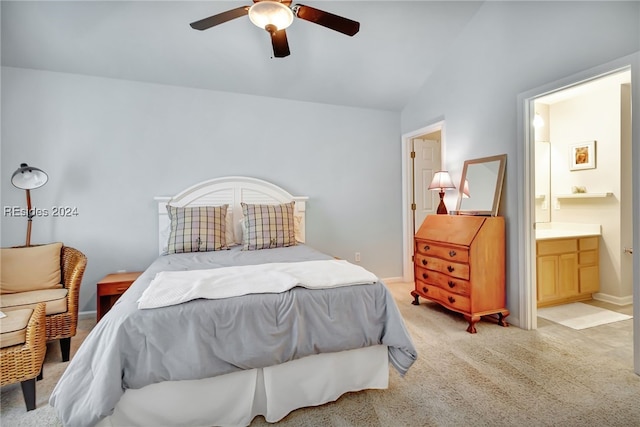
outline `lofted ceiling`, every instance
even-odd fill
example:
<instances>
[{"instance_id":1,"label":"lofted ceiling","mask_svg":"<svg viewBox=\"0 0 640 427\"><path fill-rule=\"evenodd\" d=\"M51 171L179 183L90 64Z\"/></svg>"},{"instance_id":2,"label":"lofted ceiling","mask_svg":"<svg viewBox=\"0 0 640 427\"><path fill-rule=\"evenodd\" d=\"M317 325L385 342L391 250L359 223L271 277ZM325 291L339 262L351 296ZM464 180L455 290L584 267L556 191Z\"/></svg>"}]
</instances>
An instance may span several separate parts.
<instances>
[{"instance_id":1,"label":"lofted ceiling","mask_svg":"<svg viewBox=\"0 0 640 427\"><path fill-rule=\"evenodd\" d=\"M215 90L312 102L397 111L402 109L449 50L452 43L483 4L479 1L364 1L302 0L303 4L360 21L360 33L350 37L297 18L287 30L291 55L285 58L273 58L269 33L253 25L246 16L203 31L193 30L188 23L240 6L251 4L251 0L222 1L1 1L1 65Z\"/></svg>"}]
</instances>

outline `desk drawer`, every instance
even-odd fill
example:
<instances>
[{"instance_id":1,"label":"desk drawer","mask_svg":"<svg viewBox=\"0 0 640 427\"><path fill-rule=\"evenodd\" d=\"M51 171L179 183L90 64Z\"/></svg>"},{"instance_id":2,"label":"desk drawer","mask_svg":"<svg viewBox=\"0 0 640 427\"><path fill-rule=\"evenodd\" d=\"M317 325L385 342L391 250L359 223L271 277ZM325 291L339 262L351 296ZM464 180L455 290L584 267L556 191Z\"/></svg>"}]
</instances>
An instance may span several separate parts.
<instances>
[{"instance_id":1,"label":"desk drawer","mask_svg":"<svg viewBox=\"0 0 640 427\"><path fill-rule=\"evenodd\" d=\"M415 254L414 257L416 266L419 267L442 273L449 276L466 280L469 280L469 265L467 264L453 262L439 258L428 256L421 254Z\"/></svg>"},{"instance_id":2,"label":"desk drawer","mask_svg":"<svg viewBox=\"0 0 640 427\"><path fill-rule=\"evenodd\" d=\"M98 286L98 296L107 295L120 295L124 293L130 286L132 282L123 282L121 283L103 283Z\"/></svg>"},{"instance_id":3,"label":"desk drawer","mask_svg":"<svg viewBox=\"0 0 640 427\"><path fill-rule=\"evenodd\" d=\"M470 312L470 298L450 292L436 286L416 281L416 292L425 298L435 301L453 310L466 313Z\"/></svg>"},{"instance_id":4,"label":"desk drawer","mask_svg":"<svg viewBox=\"0 0 640 427\"><path fill-rule=\"evenodd\" d=\"M464 263L468 263L469 259L469 252L468 248L464 247L443 246L440 244L422 240L415 240L415 253L418 253L430 256L438 257L444 259Z\"/></svg>"},{"instance_id":5,"label":"desk drawer","mask_svg":"<svg viewBox=\"0 0 640 427\"><path fill-rule=\"evenodd\" d=\"M415 272L416 280L420 280L428 284L437 286L447 291L467 296L470 295L470 283L469 281L453 277L439 272L418 267L416 267Z\"/></svg>"}]
</instances>

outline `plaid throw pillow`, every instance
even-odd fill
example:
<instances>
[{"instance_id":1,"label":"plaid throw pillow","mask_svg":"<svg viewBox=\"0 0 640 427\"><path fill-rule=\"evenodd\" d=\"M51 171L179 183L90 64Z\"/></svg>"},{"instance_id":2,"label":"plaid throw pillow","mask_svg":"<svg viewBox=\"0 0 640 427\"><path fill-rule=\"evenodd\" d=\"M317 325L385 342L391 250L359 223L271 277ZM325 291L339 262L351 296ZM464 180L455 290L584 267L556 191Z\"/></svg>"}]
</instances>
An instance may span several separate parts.
<instances>
[{"instance_id":1,"label":"plaid throw pillow","mask_svg":"<svg viewBox=\"0 0 640 427\"><path fill-rule=\"evenodd\" d=\"M175 253L215 251L227 248L225 234L226 218L228 206L227 204L220 206L212 206L190 207L185 208L167 205L168 214L171 220L171 226L167 254Z\"/></svg>"},{"instance_id":2,"label":"plaid throw pillow","mask_svg":"<svg viewBox=\"0 0 640 427\"><path fill-rule=\"evenodd\" d=\"M242 203L244 228L243 239L243 250L255 250L291 246L296 245L294 221L294 202L284 204L278 205L254 205Z\"/></svg>"}]
</instances>

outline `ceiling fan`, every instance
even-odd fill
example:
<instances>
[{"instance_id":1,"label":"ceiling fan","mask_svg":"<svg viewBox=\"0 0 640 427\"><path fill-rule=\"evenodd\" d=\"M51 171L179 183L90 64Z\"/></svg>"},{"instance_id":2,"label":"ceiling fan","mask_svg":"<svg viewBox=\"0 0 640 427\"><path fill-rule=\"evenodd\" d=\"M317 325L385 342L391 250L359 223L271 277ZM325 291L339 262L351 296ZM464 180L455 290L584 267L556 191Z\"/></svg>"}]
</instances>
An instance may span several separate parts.
<instances>
[{"instance_id":1,"label":"ceiling fan","mask_svg":"<svg viewBox=\"0 0 640 427\"><path fill-rule=\"evenodd\" d=\"M274 56L279 58L288 56L290 52L285 30L292 22L295 17L314 23L350 36L355 35L359 30L359 22L311 7L298 4L291 6L292 0L253 0L254 4L233 9L191 23L190 25L193 29L204 30L237 18L248 15L252 23L261 28L265 29L271 36Z\"/></svg>"}]
</instances>

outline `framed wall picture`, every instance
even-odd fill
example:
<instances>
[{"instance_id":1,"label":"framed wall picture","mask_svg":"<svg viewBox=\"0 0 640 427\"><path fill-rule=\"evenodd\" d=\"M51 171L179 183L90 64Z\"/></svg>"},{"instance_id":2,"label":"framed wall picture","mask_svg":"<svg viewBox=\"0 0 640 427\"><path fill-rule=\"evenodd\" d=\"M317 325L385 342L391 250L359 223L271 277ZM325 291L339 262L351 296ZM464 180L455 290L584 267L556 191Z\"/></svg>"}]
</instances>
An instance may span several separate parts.
<instances>
[{"instance_id":1,"label":"framed wall picture","mask_svg":"<svg viewBox=\"0 0 640 427\"><path fill-rule=\"evenodd\" d=\"M571 171L588 169L592 169L596 168L596 141L589 141L580 143L569 145L569 160L570 164L569 168Z\"/></svg>"}]
</instances>

